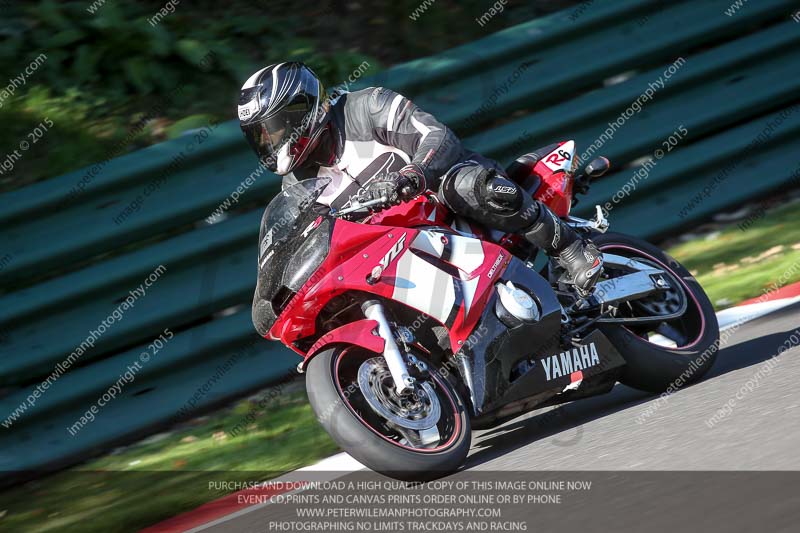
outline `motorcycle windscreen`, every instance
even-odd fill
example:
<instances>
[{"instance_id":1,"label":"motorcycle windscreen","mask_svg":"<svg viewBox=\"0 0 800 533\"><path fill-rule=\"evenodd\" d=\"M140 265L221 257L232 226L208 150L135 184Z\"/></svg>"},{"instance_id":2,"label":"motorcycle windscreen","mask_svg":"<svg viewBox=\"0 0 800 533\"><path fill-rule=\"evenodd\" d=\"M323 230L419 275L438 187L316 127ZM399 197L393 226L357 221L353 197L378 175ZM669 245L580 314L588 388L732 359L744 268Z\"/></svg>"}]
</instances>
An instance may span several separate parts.
<instances>
[{"instance_id":1,"label":"motorcycle windscreen","mask_svg":"<svg viewBox=\"0 0 800 533\"><path fill-rule=\"evenodd\" d=\"M266 335L290 300L318 268L329 252L332 227L331 219L325 217L328 208L313 203L331 180L325 179L315 179L298 182L280 193L268 206L262 218L259 239L258 279L254 298L252 315L254 324L261 335Z\"/></svg>"}]
</instances>

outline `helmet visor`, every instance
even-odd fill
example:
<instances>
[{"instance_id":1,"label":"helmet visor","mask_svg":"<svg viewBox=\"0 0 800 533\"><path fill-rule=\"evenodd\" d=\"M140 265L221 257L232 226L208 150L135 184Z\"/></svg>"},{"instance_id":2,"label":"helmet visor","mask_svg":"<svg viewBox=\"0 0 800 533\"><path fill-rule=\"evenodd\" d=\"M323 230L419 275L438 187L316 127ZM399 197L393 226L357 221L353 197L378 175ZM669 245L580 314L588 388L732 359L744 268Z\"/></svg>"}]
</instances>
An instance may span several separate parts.
<instances>
[{"instance_id":1,"label":"helmet visor","mask_svg":"<svg viewBox=\"0 0 800 533\"><path fill-rule=\"evenodd\" d=\"M243 132L250 145L269 169L275 171L277 154L289 143L288 152L293 156L298 156L295 144L299 146L298 140L307 136L309 124L313 119L314 115L311 102L305 97L299 95L293 102L274 115L247 125L242 125Z\"/></svg>"}]
</instances>

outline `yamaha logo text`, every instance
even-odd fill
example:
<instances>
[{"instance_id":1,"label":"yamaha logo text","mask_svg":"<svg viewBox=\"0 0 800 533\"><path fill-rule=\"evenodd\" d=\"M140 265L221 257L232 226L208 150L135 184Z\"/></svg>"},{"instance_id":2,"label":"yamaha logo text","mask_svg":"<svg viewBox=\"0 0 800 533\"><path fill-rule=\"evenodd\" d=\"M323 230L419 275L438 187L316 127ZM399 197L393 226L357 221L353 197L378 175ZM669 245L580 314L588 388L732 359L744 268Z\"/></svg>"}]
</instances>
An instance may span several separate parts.
<instances>
[{"instance_id":1,"label":"yamaha logo text","mask_svg":"<svg viewBox=\"0 0 800 533\"><path fill-rule=\"evenodd\" d=\"M567 376L574 372L595 366L600 362L598 353L594 342L587 345L583 345L542 359L542 367L544 368L546 380L549 381L560 377Z\"/></svg>"}]
</instances>

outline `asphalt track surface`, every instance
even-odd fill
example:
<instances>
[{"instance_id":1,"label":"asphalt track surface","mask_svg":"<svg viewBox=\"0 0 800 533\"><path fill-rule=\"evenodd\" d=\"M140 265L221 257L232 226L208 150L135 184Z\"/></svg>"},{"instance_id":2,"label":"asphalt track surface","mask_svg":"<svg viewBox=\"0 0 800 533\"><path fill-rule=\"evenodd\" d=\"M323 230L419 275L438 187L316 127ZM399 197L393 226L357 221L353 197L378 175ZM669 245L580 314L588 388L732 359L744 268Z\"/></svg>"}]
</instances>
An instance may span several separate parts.
<instances>
[{"instance_id":1,"label":"asphalt track surface","mask_svg":"<svg viewBox=\"0 0 800 533\"><path fill-rule=\"evenodd\" d=\"M498 428L475 433L465 470L451 477L484 473L500 479L526 472L578 475L598 481L598 488L566 505L519 509L503 517L528 519L532 531L800 531L800 418L800 391L796 383L800 374L800 347L792 346L775 359L780 347L792 344L791 337L800 326L800 303L742 325L726 342L707 378L660 401L659 396L640 392L619 384L606 395L574 402L553 413L539 411L511 421ZM272 504L261 506L200 529L207 531L269 531L268 522L293 513ZM707 420L732 401L730 412L708 428Z\"/></svg>"},{"instance_id":2,"label":"asphalt track surface","mask_svg":"<svg viewBox=\"0 0 800 533\"><path fill-rule=\"evenodd\" d=\"M500 470L800 470L800 346L792 347L773 360L779 349L800 326L800 304L796 304L743 325L731 336L704 380L669 396L666 400L618 384L609 394L573 402L552 413L536 411L497 428L475 434L467 468ZM709 427L705 423L721 409L731 412ZM648 416L644 415L649 407L656 409ZM726 410L726 404L732 400L733 407Z\"/></svg>"}]
</instances>

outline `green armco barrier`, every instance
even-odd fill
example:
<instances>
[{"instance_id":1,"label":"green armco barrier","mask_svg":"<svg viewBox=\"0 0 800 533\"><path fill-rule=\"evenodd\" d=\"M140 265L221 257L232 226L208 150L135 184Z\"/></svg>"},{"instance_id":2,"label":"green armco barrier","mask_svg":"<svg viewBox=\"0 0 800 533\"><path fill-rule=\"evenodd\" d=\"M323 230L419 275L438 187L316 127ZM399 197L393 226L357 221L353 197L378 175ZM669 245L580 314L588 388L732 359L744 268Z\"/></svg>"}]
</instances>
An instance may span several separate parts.
<instances>
[{"instance_id":1,"label":"green armco barrier","mask_svg":"<svg viewBox=\"0 0 800 533\"><path fill-rule=\"evenodd\" d=\"M259 338L251 325L249 308L255 280L257 226L263 208L280 185L277 176L261 173L235 122L219 124L202 144L193 144L191 134L0 196L0 257L5 257L0 274L0 464L3 471L38 471L66 466L173 424L176 420L248 394L289 375L299 359L287 349ZM357 86L384 85L405 93L456 130L468 146L506 163L522 153L558 140L575 139L581 154L673 65L671 76L594 153L612 159L612 173L596 182L574 211L581 217L593 213L595 204L609 206L612 229L654 239L692 227L717 212L774 192L800 176L800 28L789 17L795 2L776 0L750 2L733 16L724 14L731 0L681 1L596 0L516 26L434 56L391 67ZM75 422L130 368L166 328L173 336L90 422L72 434ZM85 341L162 264L159 277L88 346ZM633 176L678 127L687 132L643 178ZM83 344L86 349L37 398L33 391ZM257 176L222 216L209 218L254 171Z\"/></svg>"}]
</instances>

